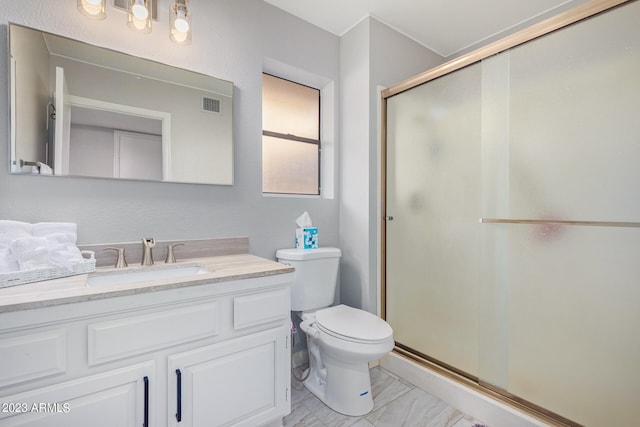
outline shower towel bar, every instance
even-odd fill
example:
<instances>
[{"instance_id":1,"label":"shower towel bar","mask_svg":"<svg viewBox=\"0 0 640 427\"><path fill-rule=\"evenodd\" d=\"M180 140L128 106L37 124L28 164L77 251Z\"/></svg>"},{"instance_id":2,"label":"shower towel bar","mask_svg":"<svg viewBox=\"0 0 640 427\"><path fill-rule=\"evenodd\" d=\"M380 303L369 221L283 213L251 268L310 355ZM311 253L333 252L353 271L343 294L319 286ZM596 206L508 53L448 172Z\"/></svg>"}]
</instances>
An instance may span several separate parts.
<instances>
[{"instance_id":1,"label":"shower towel bar","mask_svg":"<svg viewBox=\"0 0 640 427\"><path fill-rule=\"evenodd\" d=\"M612 227L640 227L640 222L627 222L605 221L579 221L563 220L543 219L539 220L517 219L491 218L480 218L479 223L498 224L523 224L534 225L547 224L568 225L589 226Z\"/></svg>"}]
</instances>

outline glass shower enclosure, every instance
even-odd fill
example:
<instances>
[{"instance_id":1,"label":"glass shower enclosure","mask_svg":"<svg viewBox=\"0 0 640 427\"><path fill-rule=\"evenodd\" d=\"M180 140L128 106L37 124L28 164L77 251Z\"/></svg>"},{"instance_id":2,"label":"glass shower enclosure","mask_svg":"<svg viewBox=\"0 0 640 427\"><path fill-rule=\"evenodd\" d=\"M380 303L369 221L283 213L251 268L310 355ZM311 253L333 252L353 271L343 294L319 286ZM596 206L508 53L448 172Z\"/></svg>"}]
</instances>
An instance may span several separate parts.
<instances>
[{"instance_id":1,"label":"glass shower enclosure","mask_svg":"<svg viewBox=\"0 0 640 427\"><path fill-rule=\"evenodd\" d=\"M400 350L441 367L566 425L633 425L640 397L640 145L640 0L623 2L593 2L580 9L581 17L544 35L485 56L455 69L427 73L420 79L384 94L386 115L385 216L385 255L384 311ZM600 4L596 14L592 4Z\"/></svg>"}]
</instances>

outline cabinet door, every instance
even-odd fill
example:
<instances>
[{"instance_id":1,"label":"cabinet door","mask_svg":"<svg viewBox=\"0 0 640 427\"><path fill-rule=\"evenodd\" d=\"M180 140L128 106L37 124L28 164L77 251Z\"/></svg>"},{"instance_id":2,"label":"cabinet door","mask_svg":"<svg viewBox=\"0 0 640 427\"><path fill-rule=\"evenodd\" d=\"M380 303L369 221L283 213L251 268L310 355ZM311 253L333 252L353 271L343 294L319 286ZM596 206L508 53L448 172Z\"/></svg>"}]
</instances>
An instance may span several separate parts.
<instances>
[{"instance_id":1,"label":"cabinet door","mask_svg":"<svg viewBox=\"0 0 640 427\"><path fill-rule=\"evenodd\" d=\"M289 374L288 327L279 327L173 356L169 358L169 425L180 426L208 427L219 426L257 426L274 420L287 414L290 410L289 393Z\"/></svg>"},{"instance_id":2,"label":"cabinet door","mask_svg":"<svg viewBox=\"0 0 640 427\"><path fill-rule=\"evenodd\" d=\"M152 361L150 362L70 381L22 393L0 398L0 426L13 426L45 427L57 426L72 427L98 426L111 427L137 427L150 425L149 414L153 394L150 389L155 367Z\"/></svg>"}]
</instances>

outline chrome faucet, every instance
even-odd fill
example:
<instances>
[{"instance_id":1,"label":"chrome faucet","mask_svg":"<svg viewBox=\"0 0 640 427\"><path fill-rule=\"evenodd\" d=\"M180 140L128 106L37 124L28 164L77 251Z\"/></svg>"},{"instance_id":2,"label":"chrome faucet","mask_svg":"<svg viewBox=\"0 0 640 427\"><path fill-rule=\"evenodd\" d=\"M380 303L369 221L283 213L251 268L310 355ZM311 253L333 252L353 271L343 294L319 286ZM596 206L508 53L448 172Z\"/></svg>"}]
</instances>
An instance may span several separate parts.
<instances>
[{"instance_id":1,"label":"chrome faucet","mask_svg":"<svg viewBox=\"0 0 640 427\"><path fill-rule=\"evenodd\" d=\"M154 264L153 259L152 248L156 246L156 242L154 238L142 238L142 250L143 250L142 254L141 265L150 265Z\"/></svg>"}]
</instances>

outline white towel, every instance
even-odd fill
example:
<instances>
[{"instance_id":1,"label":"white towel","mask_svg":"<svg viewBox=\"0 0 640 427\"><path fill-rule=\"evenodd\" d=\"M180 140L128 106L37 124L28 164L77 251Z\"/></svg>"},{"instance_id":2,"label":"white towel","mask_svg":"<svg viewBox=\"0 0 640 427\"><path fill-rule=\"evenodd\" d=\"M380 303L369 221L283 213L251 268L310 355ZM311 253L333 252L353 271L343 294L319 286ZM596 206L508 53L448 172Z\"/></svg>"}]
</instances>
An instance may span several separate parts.
<instances>
[{"instance_id":1,"label":"white towel","mask_svg":"<svg viewBox=\"0 0 640 427\"><path fill-rule=\"evenodd\" d=\"M77 239L77 224L73 223L51 222L42 222L33 225L16 221L2 220L0 224L0 272L23 270L41 269L61 266L71 270L75 263L82 261L83 257L76 245Z\"/></svg>"},{"instance_id":2,"label":"white towel","mask_svg":"<svg viewBox=\"0 0 640 427\"><path fill-rule=\"evenodd\" d=\"M19 266L17 261L8 248L0 249L0 273L4 273L11 272L19 270Z\"/></svg>"},{"instance_id":3,"label":"white towel","mask_svg":"<svg viewBox=\"0 0 640 427\"><path fill-rule=\"evenodd\" d=\"M49 253L49 264L61 266L71 270L74 264L82 261L83 257L80 251L75 244L75 241L72 242L70 238L69 239L70 233L53 233L44 237Z\"/></svg>"},{"instance_id":4,"label":"white towel","mask_svg":"<svg viewBox=\"0 0 640 427\"><path fill-rule=\"evenodd\" d=\"M52 267L49 258L49 249L46 238L40 237L22 237L14 240L11 244L11 252L17 261L20 270L26 270L46 268Z\"/></svg>"},{"instance_id":5,"label":"white towel","mask_svg":"<svg viewBox=\"0 0 640 427\"><path fill-rule=\"evenodd\" d=\"M7 249L11 245L12 241L18 238L24 237L28 237L32 235L32 224L17 221L7 220L0 220L0 249Z\"/></svg>"},{"instance_id":6,"label":"white towel","mask_svg":"<svg viewBox=\"0 0 640 427\"><path fill-rule=\"evenodd\" d=\"M75 245L77 241L77 223L49 222L41 222L39 223L33 224L32 235L36 237L42 237L53 234L64 233L68 235L68 242Z\"/></svg>"},{"instance_id":7,"label":"white towel","mask_svg":"<svg viewBox=\"0 0 640 427\"><path fill-rule=\"evenodd\" d=\"M50 166L46 164L41 162L37 162L37 165L39 169L39 172L40 174L51 175L53 174L53 170Z\"/></svg>"}]
</instances>

